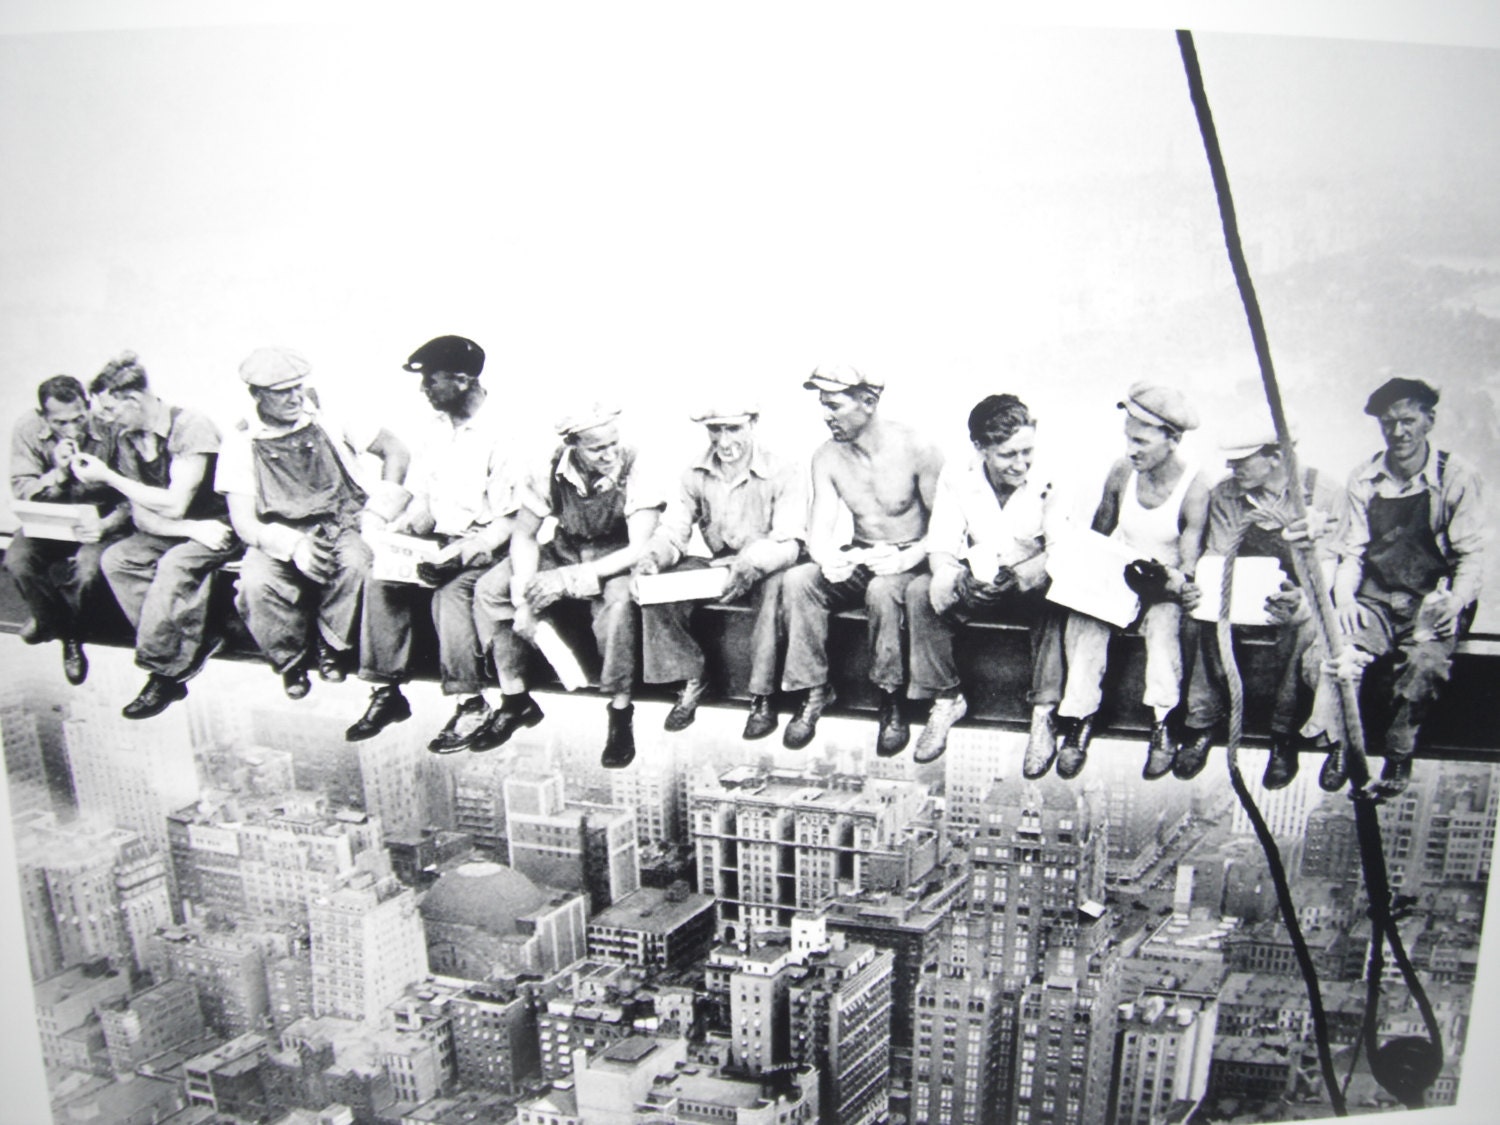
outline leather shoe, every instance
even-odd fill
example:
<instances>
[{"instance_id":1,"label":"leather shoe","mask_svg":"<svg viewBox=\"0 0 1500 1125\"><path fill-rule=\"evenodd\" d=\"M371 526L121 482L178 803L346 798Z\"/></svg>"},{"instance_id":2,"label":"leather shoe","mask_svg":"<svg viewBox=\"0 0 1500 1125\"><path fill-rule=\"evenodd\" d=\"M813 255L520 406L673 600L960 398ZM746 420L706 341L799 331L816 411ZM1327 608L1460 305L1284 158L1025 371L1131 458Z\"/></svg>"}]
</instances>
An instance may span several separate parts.
<instances>
[{"instance_id":1,"label":"leather shoe","mask_svg":"<svg viewBox=\"0 0 1500 1125\"><path fill-rule=\"evenodd\" d=\"M1043 777L1052 766L1058 754L1058 735L1054 723L1055 712L1051 704L1039 704L1033 707L1031 729L1023 761L1022 776L1030 781Z\"/></svg>"},{"instance_id":2,"label":"leather shoe","mask_svg":"<svg viewBox=\"0 0 1500 1125\"><path fill-rule=\"evenodd\" d=\"M783 736L784 748L796 750L804 748L811 742L816 732L816 725L822 714L836 700L836 693L832 686L825 684L808 690L798 711L789 722Z\"/></svg>"},{"instance_id":3,"label":"leather shoe","mask_svg":"<svg viewBox=\"0 0 1500 1125\"><path fill-rule=\"evenodd\" d=\"M174 679L155 673L151 673L146 684L136 698L122 709L122 715L128 719L146 719L159 714L173 703L186 697L188 690L185 685Z\"/></svg>"},{"instance_id":4,"label":"leather shoe","mask_svg":"<svg viewBox=\"0 0 1500 1125\"><path fill-rule=\"evenodd\" d=\"M1327 792L1338 792L1347 782L1347 770L1344 749L1341 743L1336 743L1331 746L1319 774L1318 783L1321 789Z\"/></svg>"},{"instance_id":5,"label":"leather shoe","mask_svg":"<svg viewBox=\"0 0 1500 1125\"><path fill-rule=\"evenodd\" d=\"M945 752L948 735L953 725L967 714L967 703L962 693L957 693L949 699L940 697L934 701L926 723L914 749L913 760L918 763L926 763L936 760Z\"/></svg>"},{"instance_id":6,"label":"leather shoe","mask_svg":"<svg viewBox=\"0 0 1500 1125\"><path fill-rule=\"evenodd\" d=\"M307 697L312 687L305 667L297 665L282 674L284 692L289 699L298 700Z\"/></svg>"},{"instance_id":7,"label":"leather shoe","mask_svg":"<svg viewBox=\"0 0 1500 1125\"><path fill-rule=\"evenodd\" d=\"M608 731L606 745L601 756L601 766L611 769L624 768L632 762L635 756L635 745L633 733L633 703L623 708L608 706Z\"/></svg>"},{"instance_id":8,"label":"leather shoe","mask_svg":"<svg viewBox=\"0 0 1500 1125\"><path fill-rule=\"evenodd\" d=\"M1176 747L1165 719L1154 722L1148 747L1148 756L1141 776L1147 780L1155 780L1171 772L1176 757Z\"/></svg>"},{"instance_id":9,"label":"leather shoe","mask_svg":"<svg viewBox=\"0 0 1500 1125\"><path fill-rule=\"evenodd\" d=\"M468 749L479 730L483 728L492 711L481 696L476 695L459 703L453 715L436 737L429 741L427 749L432 752L442 754L457 752Z\"/></svg>"},{"instance_id":10,"label":"leather shoe","mask_svg":"<svg viewBox=\"0 0 1500 1125\"><path fill-rule=\"evenodd\" d=\"M1177 778L1183 780L1191 780L1201 773L1206 764L1213 740L1213 728L1196 729L1188 726L1184 731L1184 740L1178 747L1172 763L1171 772Z\"/></svg>"},{"instance_id":11,"label":"leather shoe","mask_svg":"<svg viewBox=\"0 0 1500 1125\"><path fill-rule=\"evenodd\" d=\"M1378 797L1388 798L1400 795L1408 786L1412 770L1412 756L1408 755L1399 757L1388 754L1385 760L1380 780L1369 787L1372 794Z\"/></svg>"},{"instance_id":12,"label":"leather shoe","mask_svg":"<svg viewBox=\"0 0 1500 1125\"><path fill-rule=\"evenodd\" d=\"M776 729L778 718L774 709L770 695L757 695L752 697L751 708L746 720L742 737L747 740L757 740L768 736Z\"/></svg>"},{"instance_id":13,"label":"leather shoe","mask_svg":"<svg viewBox=\"0 0 1500 1125\"><path fill-rule=\"evenodd\" d=\"M343 663L343 655L320 637L317 644L317 668L319 676L323 681L335 683L344 682L346 675Z\"/></svg>"},{"instance_id":14,"label":"leather shoe","mask_svg":"<svg viewBox=\"0 0 1500 1125\"><path fill-rule=\"evenodd\" d=\"M62 641L63 655L63 665L65 676L69 683L75 686L81 685L87 678L89 664L83 649L82 642L76 639L66 639Z\"/></svg>"},{"instance_id":15,"label":"leather shoe","mask_svg":"<svg viewBox=\"0 0 1500 1125\"><path fill-rule=\"evenodd\" d=\"M527 692L504 696L500 707L491 711L487 720L475 733L470 740L469 749L475 752L482 752L497 748L510 739L521 726L534 727L543 720L544 714L540 707Z\"/></svg>"},{"instance_id":16,"label":"leather shoe","mask_svg":"<svg viewBox=\"0 0 1500 1125\"><path fill-rule=\"evenodd\" d=\"M678 732L685 729L693 723L698 705L706 691L707 685L703 679L696 678L685 681L680 690L676 701L667 714L664 724L664 729L669 732Z\"/></svg>"},{"instance_id":17,"label":"leather shoe","mask_svg":"<svg viewBox=\"0 0 1500 1125\"><path fill-rule=\"evenodd\" d=\"M18 635L23 642L29 645L35 645L43 643L56 637L56 633L34 617L29 619L20 629Z\"/></svg>"},{"instance_id":18,"label":"leather shoe","mask_svg":"<svg viewBox=\"0 0 1500 1125\"><path fill-rule=\"evenodd\" d=\"M1095 714L1081 718L1064 720L1064 732L1055 767L1057 776L1065 780L1070 780L1078 775L1085 766Z\"/></svg>"},{"instance_id":19,"label":"leather shoe","mask_svg":"<svg viewBox=\"0 0 1500 1125\"><path fill-rule=\"evenodd\" d=\"M390 684L376 687L373 691L365 713L345 731L345 740L352 742L366 740L373 737L393 722L403 721L411 716L410 704L401 692L398 685Z\"/></svg>"},{"instance_id":20,"label":"leather shoe","mask_svg":"<svg viewBox=\"0 0 1500 1125\"><path fill-rule=\"evenodd\" d=\"M1299 772L1299 756L1287 735L1278 734L1272 736L1270 754L1262 780L1262 787L1267 790L1278 790L1287 787Z\"/></svg>"},{"instance_id":21,"label":"leather shoe","mask_svg":"<svg viewBox=\"0 0 1500 1125\"><path fill-rule=\"evenodd\" d=\"M877 742L877 755L884 758L896 756L904 750L909 742L910 732L909 724L903 710L900 697L895 693L882 691Z\"/></svg>"}]
</instances>

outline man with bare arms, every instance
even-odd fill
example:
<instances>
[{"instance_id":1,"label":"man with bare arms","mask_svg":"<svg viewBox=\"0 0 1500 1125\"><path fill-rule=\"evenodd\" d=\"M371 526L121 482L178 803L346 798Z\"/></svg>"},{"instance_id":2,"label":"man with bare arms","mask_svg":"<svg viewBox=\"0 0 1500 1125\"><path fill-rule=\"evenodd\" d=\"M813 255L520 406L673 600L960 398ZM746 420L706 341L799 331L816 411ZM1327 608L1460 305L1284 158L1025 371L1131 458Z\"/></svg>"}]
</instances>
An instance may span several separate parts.
<instances>
[{"instance_id":1,"label":"man with bare arms","mask_svg":"<svg viewBox=\"0 0 1500 1125\"><path fill-rule=\"evenodd\" d=\"M927 526L943 458L938 448L906 427L877 415L884 383L843 365L817 368L803 385L816 392L832 439L816 449L811 463L812 493L807 544L812 561L788 571L783 586L788 638L782 688L805 693L800 708L785 730L783 742L788 749L803 749L814 737L817 721L835 697L829 679L827 646L829 613L861 603L866 607L871 679L882 693L877 751L882 756L898 755L909 742L909 725L900 705L906 675L902 639L904 597L907 585L925 569ZM841 545L837 534L840 501L853 516L853 542Z\"/></svg>"}]
</instances>

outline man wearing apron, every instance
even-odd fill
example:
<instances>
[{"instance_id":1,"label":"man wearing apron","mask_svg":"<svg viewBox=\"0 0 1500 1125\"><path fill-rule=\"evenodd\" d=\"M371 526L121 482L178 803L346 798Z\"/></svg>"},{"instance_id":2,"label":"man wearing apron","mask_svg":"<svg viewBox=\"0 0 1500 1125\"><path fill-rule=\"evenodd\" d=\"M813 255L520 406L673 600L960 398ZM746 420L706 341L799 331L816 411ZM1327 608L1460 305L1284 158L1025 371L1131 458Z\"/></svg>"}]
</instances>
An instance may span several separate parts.
<instances>
[{"instance_id":1,"label":"man wearing apron","mask_svg":"<svg viewBox=\"0 0 1500 1125\"><path fill-rule=\"evenodd\" d=\"M525 673L530 644L540 628L553 628L543 615L559 600L576 598L589 604L595 640L602 658L599 688L610 695L608 732L600 763L607 768L626 767L635 756L632 697L640 632L639 612L630 591L630 570L648 549L666 498L642 477L634 448L622 444L615 420L620 411L595 404L556 425L563 442L540 475L517 485L510 555L478 580L474 595L475 626L482 646L492 650L503 701L470 743L471 750L484 751L501 745L521 727L539 724L544 715L528 691Z\"/></svg>"},{"instance_id":2,"label":"man wearing apron","mask_svg":"<svg viewBox=\"0 0 1500 1125\"><path fill-rule=\"evenodd\" d=\"M314 660L324 681L341 681L358 626L360 592L373 555L359 532L364 521L385 523L410 499L401 485L409 459L405 446L384 428L368 442L330 423L304 386L310 367L303 357L290 349L272 347L255 350L239 367L256 407L254 418L241 422L222 449L215 486L226 497L233 527L248 546L238 585L237 607L291 699L303 699L311 688L306 670ZM374 453L382 462L382 480L366 491L357 480L360 451Z\"/></svg>"},{"instance_id":3,"label":"man wearing apron","mask_svg":"<svg viewBox=\"0 0 1500 1125\"><path fill-rule=\"evenodd\" d=\"M1341 634L1355 650L1346 663L1356 664L1370 658L1393 657L1393 715L1384 736L1385 761L1381 780L1371 787L1376 794L1396 795L1406 788L1421 726L1449 675L1453 651L1473 612L1480 590L1485 535L1481 477L1467 461L1433 446L1428 438L1440 394L1421 379L1393 378L1374 391L1364 411L1379 421L1386 449L1353 472L1348 488L1349 522L1333 594ZM1333 735L1331 684L1319 682L1320 699L1306 733ZM1319 783L1336 790L1343 783L1342 754L1331 753Z\"/></svg>"},{"instance_id":4,"label":"man wearing apron","mask_svg":"<svg viewBox=\"0 0 1500 1125\"><path fill-rule=\"evenodd\" d=\"M1180 633L1181 609L1196 604L1198 592L1191 582L1200 550L1209 490L1194 468L1185 463L1177 450L1184 431L1198 427L1197 413L1178 390L1138 382L1117 406L1126 411L1125 430L1127 456L1112 466L1092 523L1093 530L1121 541L1139 556L1133 568L1151 569L1152 562L1167 572L1159 590L1142 593L1144 609L1140 625L1146 651L1144 703L1154 711L1154 722L1143 776L1151 780L1170 771L1176 750L1166 719L1179 702L1182 667ZM1055 771L1066 780L1082 770L1095 716L1101 700L1111 625L1084 614L1070 611L1065 627L1066 687L1057 711L1062 739Z\"/></svg>"}]
</instances>

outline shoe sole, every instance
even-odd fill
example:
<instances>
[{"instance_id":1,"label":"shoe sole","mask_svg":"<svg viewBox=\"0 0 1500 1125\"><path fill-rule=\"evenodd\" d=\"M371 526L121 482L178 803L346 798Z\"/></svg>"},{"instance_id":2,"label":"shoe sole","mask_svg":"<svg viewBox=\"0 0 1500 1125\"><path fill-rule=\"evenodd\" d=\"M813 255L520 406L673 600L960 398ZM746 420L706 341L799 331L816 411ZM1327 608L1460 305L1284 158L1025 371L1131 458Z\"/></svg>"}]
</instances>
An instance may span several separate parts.
<instances>
[{"instance_id":1,"label":"shoe sole","mask_svg":"<svg viewBox=\"0 0 1500 1125\"><path fill-rule=\"evenodd\" d=\"M516 732L514 728L498 741L486 741L479 736L482 732L476 732L475 737L471 739L468 748L472 752L485 752L502 746L512 738ZM534 713L523 717L520 725L527 728L533 728L545 719L545 714L538 707Z\"/></svg>"},{"instance_id":2,"label":"shoe sole","mask_svg":"<svg viewBox=\"0 0 1500 1125\"><path fill-rule=\"evenodd\" d=\"M182 694L174 696L162 705L146 711L131 713L128 708L122 709L121 713L124 718L132 720L142 720L151 718L163 713L173 704L181 701L187 697L187 691L184 685Z\"/></svg>"}]
</instances>

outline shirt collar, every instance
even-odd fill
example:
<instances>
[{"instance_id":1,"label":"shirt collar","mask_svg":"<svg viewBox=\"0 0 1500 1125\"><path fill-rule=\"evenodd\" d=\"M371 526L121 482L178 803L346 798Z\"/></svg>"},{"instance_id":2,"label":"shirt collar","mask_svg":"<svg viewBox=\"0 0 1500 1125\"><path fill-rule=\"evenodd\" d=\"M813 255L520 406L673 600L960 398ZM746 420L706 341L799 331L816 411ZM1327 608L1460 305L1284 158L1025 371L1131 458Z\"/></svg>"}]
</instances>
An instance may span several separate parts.
<instances>
[{"instance_id":1,"label":"shirt collar","mask_svg":"<svg viewBox=\"0 0 1500 1125\"><path fill-rule=\"evenodd\" d=\"M493 396L487 395L480 405L469 417L455 425L451 416L440 410L433 410L434 421L444 429L454 433L476 428L481 422L487 419L490 408L490 404Z\"/></svg>"},{"instance_id":2,"label":"shirt collar","mask_svg":"<svg viewBox=\"0 0 1500 1125\"><path fill-rule=\"evenodd\" d=\"M1376 481L1383 477L1395 481L1399 480L1388 466L1388 452L1382 452L1370 461L1360 473L1361 480ZM1428 446L1428 455L1421 468L1411 479L1408 485L1420 484L1425 487L1432 487L1437 481L1435 464L1438 452L1436 446L1429 441Z\"/></svg>"},{"instance_id":3,"label":"shirt collar","mask_svg":"<svg viewBox=\"0 0 1500 1125\"><path fill-rule=\"evenodd\" d=\"M590 489L582 469L574 460L572 447L565 447L558 462L556 476L568 482L582 495L589 495ZM594 491L607 491L618 486L625 464L623 455L614 471L596 479L594 485Z\"/></svg>"},{"instance_id":4,"label":"shirt collar","mask_svg":"<svg viewBox=\"0 0 1500 1125\"><path fill-rule=\"evenodd\" d=\"M756 442L752 447L748 468L749 474L768 480L773 474L770 455ZM721 480L725 479L722 469L722 465L715 456L711 445L693 466L695 470L704 472Z\"/></svg>"},{"instance_id":5,"label":"shirt collar","mask_svg":"<svg viewBox=\"0 0 1500 1125\"><path fill-rule=\"evenodd\" d=\"M247 419L247 428L252 439L288 434L312 424L319 420L319 412L317 407L307 404L296 421L289 426L273 425L264 421L259 414L253 412Z\"/></svg>"}]
</instances>

